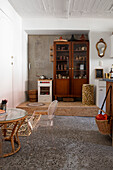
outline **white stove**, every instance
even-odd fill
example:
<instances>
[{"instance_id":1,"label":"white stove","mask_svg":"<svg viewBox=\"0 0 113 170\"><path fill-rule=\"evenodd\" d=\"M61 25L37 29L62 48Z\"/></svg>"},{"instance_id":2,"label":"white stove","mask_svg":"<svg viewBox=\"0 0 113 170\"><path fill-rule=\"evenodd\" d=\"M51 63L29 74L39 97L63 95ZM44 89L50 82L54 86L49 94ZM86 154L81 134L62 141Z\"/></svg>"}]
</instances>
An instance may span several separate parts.
<instances>
[{"instance_id":1,"label":"white stove","mask_svg":"<svg viewBox=\"0 0 113 170\"><path fill-rule=\"evenodd\" d=\"M51 102L52 100L52 80L46 79L43 80L39 79L38 82L38 102Z\"/></svg>"}]
</instances>

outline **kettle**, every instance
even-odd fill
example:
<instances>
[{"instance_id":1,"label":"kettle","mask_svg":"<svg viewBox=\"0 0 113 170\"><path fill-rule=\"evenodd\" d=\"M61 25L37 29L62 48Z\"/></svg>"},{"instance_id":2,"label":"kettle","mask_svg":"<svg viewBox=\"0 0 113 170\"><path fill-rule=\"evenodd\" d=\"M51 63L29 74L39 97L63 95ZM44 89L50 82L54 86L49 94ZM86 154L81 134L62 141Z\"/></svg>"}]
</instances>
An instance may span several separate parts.
<instances>
[{"instance_id":1,"label":"kettle","mask_svg":"<svg viewBox=\"0 0 113 170\"><path fill-rule=\"evenodd\" d=\"M45 79L46 77L47 76L41 75L40 74L40 79Z\"/></svg>"}]
</instances>

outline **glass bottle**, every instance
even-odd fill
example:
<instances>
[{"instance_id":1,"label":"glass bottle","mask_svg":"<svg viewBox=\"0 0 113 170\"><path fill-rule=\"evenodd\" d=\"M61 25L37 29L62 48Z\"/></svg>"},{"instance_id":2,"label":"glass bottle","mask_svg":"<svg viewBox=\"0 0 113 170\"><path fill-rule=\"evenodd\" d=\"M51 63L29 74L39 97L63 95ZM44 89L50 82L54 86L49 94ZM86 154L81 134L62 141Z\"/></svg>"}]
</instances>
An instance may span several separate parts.
<instances>
[{"instance_id":1,"label":"glass bottle","mask_svg":"<svg viewBox=\"0 0 113 170\"><path fill-rule=\"evenodd\" d=\"M2 104L2 108L5 112L6 110L6 104Z\"/></svg>"},{"instance_id":2,"label":"glass bottle","mask_svg":"<svg viewBox=\"0 0 113 170\"><path fill-rule=\"evenodd\" d=\"M112 67L110 71L110 78L113 79L113 65L112 63Z\"/></svg>"}]
</instances>

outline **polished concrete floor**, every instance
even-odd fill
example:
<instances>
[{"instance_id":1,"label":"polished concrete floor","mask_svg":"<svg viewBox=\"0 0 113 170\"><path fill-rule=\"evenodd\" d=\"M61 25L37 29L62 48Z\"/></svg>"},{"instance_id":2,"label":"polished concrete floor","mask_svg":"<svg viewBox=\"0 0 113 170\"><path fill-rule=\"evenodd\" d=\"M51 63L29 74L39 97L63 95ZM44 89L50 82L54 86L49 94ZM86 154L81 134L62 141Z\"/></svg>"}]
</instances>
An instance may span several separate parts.
<instances>
[{"instance_id":1,"label":"polished concrete floor","mask_svg":"<svg viewBox=\"0 0 113 170\"><path fill-rule=\"evenodd\" d=\"M95 117L88 117L66 116L55 116L54 121L53 127L40 127L29 136L27 137L20 137L21 147L20 151L13 155L9 157L3 158L0 159L0 170L113 170L113 147L111 147L111 140L110 136L101 135L98 130L95 121ZM7 145L4 147L7 148Z\"/></svg>"}]
</instances>

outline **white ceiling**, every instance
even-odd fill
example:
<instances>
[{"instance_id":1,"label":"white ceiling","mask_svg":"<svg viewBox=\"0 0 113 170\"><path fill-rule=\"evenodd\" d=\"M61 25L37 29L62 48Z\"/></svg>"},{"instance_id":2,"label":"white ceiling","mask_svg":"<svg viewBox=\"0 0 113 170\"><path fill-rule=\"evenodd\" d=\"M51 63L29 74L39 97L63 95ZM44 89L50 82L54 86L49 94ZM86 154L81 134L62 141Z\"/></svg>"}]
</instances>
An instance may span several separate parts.
<instances>
[{"instance_id":1,"label":"white ceiling","mask_svg":"<svg viewBox=\"0 0 113 170\"><path fill-rule=\"evenodd\" d=\"M104 18L108 17L109 18L113 18L113 0L9 0L10 3L17 12L22 18L40 18L44 17L48 18L52 17L59 18L67 18L84 17L96 17L94 18L100 17Z\"/></svg>"}]
</instances>

